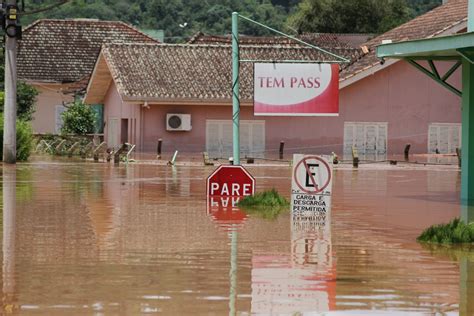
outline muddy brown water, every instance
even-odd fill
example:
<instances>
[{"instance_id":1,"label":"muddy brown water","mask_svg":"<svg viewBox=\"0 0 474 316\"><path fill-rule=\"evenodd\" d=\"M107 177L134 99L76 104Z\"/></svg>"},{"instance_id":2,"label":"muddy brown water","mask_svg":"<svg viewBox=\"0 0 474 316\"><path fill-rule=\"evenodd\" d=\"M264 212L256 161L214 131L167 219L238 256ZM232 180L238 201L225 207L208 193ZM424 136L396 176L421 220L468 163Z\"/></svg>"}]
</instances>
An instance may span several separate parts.
<instances>
[{"instance_id":1,"label":"muddy brown water","mask_svg":"<svg viewBox=\"0 0 474 316\"><path fill-rule=\"evenodd\" d=\"M367 168L359 171L343 168L335 171L330 227L315 232L310 230L292 231L289 211L272 220L239 213L231 219L209 211L205 195L205 179L215 167L133 165L116 167L101 163L37 161L3 169L2 299L4 312L27 315L145 315L158 313L172 315L414 315L474 315L474 265L469 252L444 248L433 250L417 244L415 240L422 229L434 223L446 222L459 215L460 172L456 169L418 168ZM257 179L257 192L274 187L289 199L291 168L257 166L248 168Z\"/></svg>"}]
</instances>

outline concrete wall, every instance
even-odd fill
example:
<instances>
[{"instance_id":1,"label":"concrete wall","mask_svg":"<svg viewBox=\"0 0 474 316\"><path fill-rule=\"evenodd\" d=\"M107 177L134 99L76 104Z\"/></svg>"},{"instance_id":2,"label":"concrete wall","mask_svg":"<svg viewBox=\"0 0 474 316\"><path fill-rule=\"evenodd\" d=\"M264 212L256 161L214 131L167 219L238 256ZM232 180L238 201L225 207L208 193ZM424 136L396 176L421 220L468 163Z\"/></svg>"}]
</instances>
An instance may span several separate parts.
<instances>
[{"instance_id":1,"label":"concrete wall","mask_svg":"<svg viewBox=\"0 0 474 316\"><path fill-rule=\"evenodd\" d=\"M297 152L329 153L333 150L340 155L343 150L344 122L388 122L388 154L402 154L404 145L408 142L412 144L411 153L427 153L428 124L432 123L460 123L461 118L460 105L461 99L405 62L399 62L387 68L349 86L340 90L340 117L254 117L252 106L241 106L241 120L265 120L266 156L273 156L277 154L280 141L285 141L285 153ZM138 104L128 104L123 102L112 84L105 100L105 119L118 118L128 118L128 138L130 142L136 143L141 151L150 152L155 151L158 138L163 138L163 151L197 152L204 151L206 144L206 119L230 120L232 116L231 105L223 106L200 104L150 104L148 108ZM166 132L166 113L186 113L192 115L192 130L188 132ZM453 84L460 88L460 70L454 74ZM439 67L441 75L450 67L447 63L441 63Z\"/></svg>"},{"instance_id":2,"label":"concrete wall","mask_svg":"<svg viewBox=\"0 0 474 316\"><path fill-rule=\"evenodd\" d=\"M56 121L56 106L73 101L73 96L65 95L60 91L67 88L67 85L53 84L31 84L37 89L39 93L37 98L36 109L35 113L33 115L32 125L34 133L38 133L42 134L49 133L55 133Z\"/></svg>"}]
</instances>

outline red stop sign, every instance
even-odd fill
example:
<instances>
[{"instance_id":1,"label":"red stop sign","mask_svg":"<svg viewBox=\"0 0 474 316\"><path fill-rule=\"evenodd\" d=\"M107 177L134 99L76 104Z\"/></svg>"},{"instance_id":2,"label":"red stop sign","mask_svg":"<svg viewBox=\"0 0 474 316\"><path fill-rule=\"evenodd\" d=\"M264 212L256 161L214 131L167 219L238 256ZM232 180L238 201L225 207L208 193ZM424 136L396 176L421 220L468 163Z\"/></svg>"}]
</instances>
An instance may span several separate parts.
<instances>
[{"instance_id":1,"label":"red stop sign","mask_svg":"<svg viewBox=\"0 0 474 316\"><path fill-rule=\"evenodd\" d=\"M244 196L253 195L255 191L255 180L247 170L241 166L227 165L221 165L207 178L207 196Z\"/></svg>"}]
</instances>

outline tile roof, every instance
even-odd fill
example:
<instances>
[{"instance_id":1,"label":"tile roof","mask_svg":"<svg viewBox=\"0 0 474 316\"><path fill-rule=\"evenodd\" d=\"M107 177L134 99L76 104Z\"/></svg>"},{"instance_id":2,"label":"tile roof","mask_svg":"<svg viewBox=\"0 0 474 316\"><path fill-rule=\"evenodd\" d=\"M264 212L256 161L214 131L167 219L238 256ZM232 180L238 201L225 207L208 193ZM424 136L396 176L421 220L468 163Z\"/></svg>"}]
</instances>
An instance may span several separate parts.
<instances>
[{"instance_id":1,"label":"tile roof","mask_svg":"<svg viewBox=\"0 0 474 316\"><path fill-rule=\"evenodd\" d=\"M371 34L348 34L326 33L306 33L296 36L297 38L319 47L324 48L357 48L375 35ZM252 36L240 35L239 40L241 45L300 45L299 43L286 37L280 36ZM208 35L198 31L188 42L188 44L231 44L231 35Z\"/></svg>"},{"instance_id":2,"label":"tile roof","mask_svg":"<svg viewBox=\"0 0 474 316\"><path fill-rule=\"evenodd\" d=\"M308 43L349 59L353 62L357 61L365 54L361 49L361 45L374 35L370 34L341 34L319 33L305 33L297 36L297 38ZM299 43L286 37L280 36L248 36L244 35L239 37L239 45L273 46L277 45L284 46L304 46ZM218 44L231 45L231 35L208 35L198 31L188 42L188 44Z\"/></svg>"},{"instance_id":3,"label":"tile roof","mask_svg":"<svg viewBox=\"0 0 474 316\"><path fill-rule=\"evenodd\" d=\"M40 20L25 28L22 40L19 41L18 56L18 79L33 81L63 83L82 81L90 76L102 46L105 43L125 43L129 42L150 43L157 43L157 41L125 23L116 21L104 21L85 19L75 19L71 20Z\"/></svg>"},{"instance_id":4,"label":"tile roof","mask_svg":"<svg viewBox=\"0 0 474 316\"><path fill-rule=\"evenodd\" d=\"M440 6L383 34L372 39L363 44L369 48L369 53L350 66L344 69L341 73L341 81L352 77L379 64L380 60L376 57L375 52L376 46L381 44L383 40L391 40L394 42L427 38L433 37L441 35L445 32L449 33L449 30L463 25L467 19L467 0L450 0L445 4Z\"/></svg>"},{"instance_id":5,"label":"tile roof","mask_svg":"<svg viewBox=\"0 0 474 316\"><path fill-rule=\"evenodd\" d=\"M232 60L231 47L227 45L180 45L160 44L156 45L136 44L113 44L104 46L102 54L118 89L124 99L133 100L184 99L227 100L231 99L231 88ZM240 58L244 59L276 61L281 60L334 60L334 58L315 49L292 46L257 46L245 45L240 47ZM249 100L253 97L253 63L243 62L240 69L240 99ZM89 89L93 88L93 77L89 85Z\"/></svg>"}]
</instances>

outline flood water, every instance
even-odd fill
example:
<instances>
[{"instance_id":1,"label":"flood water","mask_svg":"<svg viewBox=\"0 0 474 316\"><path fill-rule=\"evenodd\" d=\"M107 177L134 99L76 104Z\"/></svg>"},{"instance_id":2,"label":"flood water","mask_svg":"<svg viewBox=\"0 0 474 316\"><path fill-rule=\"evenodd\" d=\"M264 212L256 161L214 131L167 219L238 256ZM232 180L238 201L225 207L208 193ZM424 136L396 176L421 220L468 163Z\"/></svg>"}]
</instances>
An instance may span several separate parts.
<instances>
[{"instance_id":1,"label":"flood water","mask_svg":"<svg viewBox=\"0 0 474 316\"><path fill-rule=\"evenodd\" d=\"M159 313L170 315L455 315L474 315L474 262L472 253L458 249L430 249L417 244L415 240L423 228L434 223L446 222L459 215L460 172L455 168L367 168L354 171L348 167L335 170L330 226L318 230L307 223L296 228L292 225L289 211L271 219L234 211L230 214L212 211L205 196L205 179L216 167L133 165L116 167L103 163L37 161L15 167L3 166L2 302L4 313L28 315L143 315ZM248 168L256 178L258 191L274 187L289 199L291 167L253 166Z\"/></svg>"}]
</instances>

